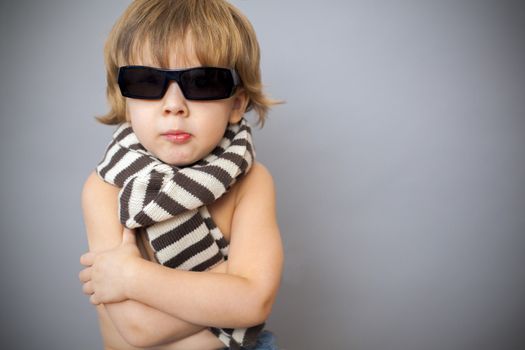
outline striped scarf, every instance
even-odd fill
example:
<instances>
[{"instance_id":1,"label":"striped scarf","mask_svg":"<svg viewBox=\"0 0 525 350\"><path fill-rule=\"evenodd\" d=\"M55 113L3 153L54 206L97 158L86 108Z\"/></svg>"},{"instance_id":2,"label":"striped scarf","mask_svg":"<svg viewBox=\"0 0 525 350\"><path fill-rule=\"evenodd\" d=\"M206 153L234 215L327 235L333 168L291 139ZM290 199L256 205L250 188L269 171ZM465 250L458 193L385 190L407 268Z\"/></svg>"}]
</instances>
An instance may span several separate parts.
<instances>
[{"instance_id":1,"label":"striped scarf","mask_svg":"<svg viewBox=\"0 0 525 350\"><path fill-rule=\"evenodd\" d=\"M229 125L219 145L207 156L193 165L181 168L164 163L150 153L140 144L129 123L123 123L117 128L102 160L97 167L97 173L105 181L121 188L119 195L119 213L121 223L130 229L141 228L145 230L158 262L167 267L193 271L204 271L227 259L228 253L228 244L223 235L212 219L206 206L212 203L228 191L231 186L250 169L254 159L250 128L244 118L240 123ZM224 344L232 349L251 346L265 325L261 324L250 328L229 329L209 327L209 328Z\"/></svg>"}]
</instances>

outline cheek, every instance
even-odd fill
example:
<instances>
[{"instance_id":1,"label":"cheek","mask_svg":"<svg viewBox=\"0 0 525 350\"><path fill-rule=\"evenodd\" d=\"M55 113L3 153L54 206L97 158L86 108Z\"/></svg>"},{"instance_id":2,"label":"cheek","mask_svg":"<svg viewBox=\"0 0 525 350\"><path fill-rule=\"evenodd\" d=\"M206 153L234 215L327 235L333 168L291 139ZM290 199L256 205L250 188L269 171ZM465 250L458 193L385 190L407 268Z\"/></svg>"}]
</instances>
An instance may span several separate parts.
<instances>
[{"instance_id":1,"label":"cheek","mask_svg":"<svg viewBox=\"0 0 525 350\"><path fill-rule=\"evenodd\" d=\"M147 117L148 115L148 109L132 101L126 104L126 119L131 125L133 130L140 142L144 145L148 143L148 130L152 127Z\"/></svg>"},{"instance_id":2,"label":"cheek","mask_svg":"<svg viewBox=\"0 0 525 350\"><path fill-rule=\"evenodd\" d=\"M197 103L193 103L190 105L190 109L194 115L211 120L217 124L224 123L225 125L228 123L233 112L233 102L229 100L220 100L218 101L202 101Z\"/></svg>"},{"instance_id":3,"label":"cheek","mask_svg":"<svg viewBox=\"0 0 525 350\"><path fill-rule=\"evenodd\" d=\"M129 99L126 103L126 120L131 123L134 124L139 120L141 119L139 115L144 114L143 109L133 101Z\"/></svg>"},{"instance_id":4,"label":"cheek","mask_svg":"<svg viewBox=\"0 0 525 350\"><path fill-rule=\"evenodd\" d=\"M126 119L134 128L141 129L145 127L151 127L151 122L152 118L155 114L151 107L151 106L146 105L136 101L132 101L126 104Z\"/></svg>"}]
</instances>

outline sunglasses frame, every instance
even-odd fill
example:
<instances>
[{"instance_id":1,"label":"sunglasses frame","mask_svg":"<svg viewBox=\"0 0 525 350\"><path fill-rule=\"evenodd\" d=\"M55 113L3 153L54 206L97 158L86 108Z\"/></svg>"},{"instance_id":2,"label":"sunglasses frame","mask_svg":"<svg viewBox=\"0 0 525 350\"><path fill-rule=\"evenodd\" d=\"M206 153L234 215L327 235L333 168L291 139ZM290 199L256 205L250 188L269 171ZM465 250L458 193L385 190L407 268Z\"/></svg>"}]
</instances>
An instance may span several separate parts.
<instances>
[{"instance_id":1,"label":"sunglasses frame","mask_svg":"<svg viewBox=\"0 0 525 350\"><path fill-rule=\"evenodd\" d=\"M235 69L231 68L203 66L172 70L148 66L133 65L119 67L117 80L122 96L137 99L150 99L155 100L163 98L168 88L170 81L175 81L179 86L182 93L187 100L216 100L225 99L233 96L237 88L240 84L240 79L238 74ZM187 96L185 90L181 84L181 75L189 71L198 69L214 69L226 71L229 71L232 77L233 84L231 90L227 96L217 98L215 97L206 97L192 98ZM126 88L123 78L125 71L130 71L134 69L144 68L163 73L164 81L160 94L150 97L144 97L144 95L140 95L129 93Z\"/></svg>"}]
</instances>

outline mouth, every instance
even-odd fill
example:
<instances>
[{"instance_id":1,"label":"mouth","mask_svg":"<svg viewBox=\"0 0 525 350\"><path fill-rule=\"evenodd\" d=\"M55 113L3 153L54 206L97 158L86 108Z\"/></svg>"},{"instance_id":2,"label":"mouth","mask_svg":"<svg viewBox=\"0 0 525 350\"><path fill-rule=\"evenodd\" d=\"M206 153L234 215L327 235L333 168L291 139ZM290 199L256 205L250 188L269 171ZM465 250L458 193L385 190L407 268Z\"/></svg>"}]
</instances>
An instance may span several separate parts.
<instances>
[{"instance_id":1,"label":"mouth","mask_svg":"<svg viewBox=\"0 0 525 350\"><path fill-rule=\"evenodd\" d=\"M192 136L191 134L184 131L178 130L172 130L162 134L162 136L166 139L171 142L180 144L188 142L191 138Z\"/></svg>"}]
</instances>

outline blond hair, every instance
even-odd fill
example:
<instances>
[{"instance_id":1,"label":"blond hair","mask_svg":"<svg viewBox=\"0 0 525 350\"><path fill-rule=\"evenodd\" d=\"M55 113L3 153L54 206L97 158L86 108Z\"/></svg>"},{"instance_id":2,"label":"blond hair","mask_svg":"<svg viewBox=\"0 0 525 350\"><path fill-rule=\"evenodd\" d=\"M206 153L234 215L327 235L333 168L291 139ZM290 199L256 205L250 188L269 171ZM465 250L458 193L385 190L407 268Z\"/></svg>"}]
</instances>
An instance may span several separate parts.
<instances>
[{"instance_id":1,"label":"blond hair","mask_svg":"<svg viewBox=\"0 0 525 350\"><path fill-rule=\"evenodd\" d=\"M280 102L269 98L263 93L260 70L260 51L255 32L249 21L237 8L223 0L135 0L115 23L109 35L104 49L107 79L107 98L111 109L107 114L96 118L100 122L106 124L118 124L126 120L125 99L121 94L117 83L118 67L132 64L142 57L150 57L160 67L169 68L169 57L175 48L177 56L186 57L193 53L201 64L207 66L221 66L235 68L241 78L242 86L248 99L247 111L254 109L258 116L258 124L263 125L270 106ZM187 52L187 48L194 52Z\"/></svg>"}]
</instances>

